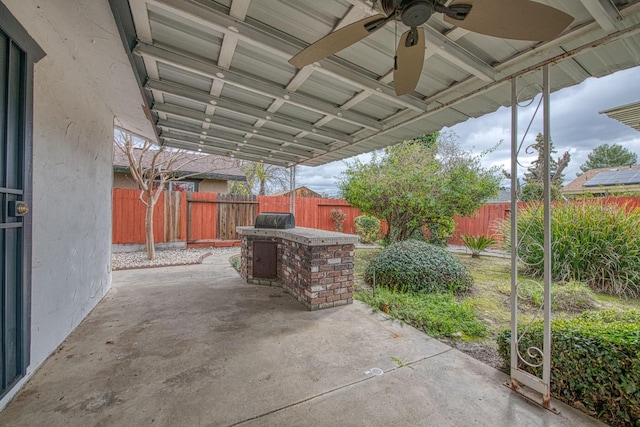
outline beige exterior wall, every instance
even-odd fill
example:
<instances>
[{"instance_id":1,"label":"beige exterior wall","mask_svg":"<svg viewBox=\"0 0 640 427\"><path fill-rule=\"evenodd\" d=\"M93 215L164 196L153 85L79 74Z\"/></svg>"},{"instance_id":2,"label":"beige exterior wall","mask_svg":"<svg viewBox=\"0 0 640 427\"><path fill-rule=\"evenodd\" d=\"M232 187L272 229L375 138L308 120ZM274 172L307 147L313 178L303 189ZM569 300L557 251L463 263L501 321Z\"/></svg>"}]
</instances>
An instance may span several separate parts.
<instances>
[{"instance_id":1,"label":"beige exterior wall","mask_svg":"<svg viewBox=\"0 0 640 427\"><path fill-rule=\"evenodd\" d=\"M198 190L200 192L226 193L228 193L228 185L226 180L204 180L199 183Z\"/></svg>"},{"instance_id":2,"label":"beige exterior wall","mask_svg":"<svg viewBox=\"0 0 640 427\"><path fill-rule=\"evenodd\" d=\"M228 193L228 185L226 180L201 180L198 185L198 191L201 192ZM121 173L114 173L114 177L113 188L138 188L138 186L129 174Z\"/></svg>"},{"instance_id":3,"label":"beige exterior wall","mask_svg":"<svg viewBox=\"0 0 640 427\"><path fill-rule=\"evenodd\" d=\"M135 182L133 178L129 174L119 173L114 173L113 188L138 188L138 186Z\"/></svg>"}]
</instances>

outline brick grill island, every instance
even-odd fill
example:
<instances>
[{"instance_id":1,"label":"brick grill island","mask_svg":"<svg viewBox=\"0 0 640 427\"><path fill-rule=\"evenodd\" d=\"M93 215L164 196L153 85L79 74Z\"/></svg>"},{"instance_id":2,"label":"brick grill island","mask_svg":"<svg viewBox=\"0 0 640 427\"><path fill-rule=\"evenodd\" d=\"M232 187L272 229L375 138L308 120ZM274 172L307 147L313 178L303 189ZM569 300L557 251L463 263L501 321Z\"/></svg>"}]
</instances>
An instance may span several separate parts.
<instances>
[{"instance_id":1,"label":"brick grill island","mask_svg":"<svg viewBox=\"0 0 640 427\"><path fill-rule=\"evenodd\" d=\"M241 257L241 275L247 283L282 287L293 295L311 311L353 303L354 265L354 249L359 237L346 234L302 227L287 229L261 229L247 226L237 228L237 233L242 236Z\"/></svg>"}]
</instances>

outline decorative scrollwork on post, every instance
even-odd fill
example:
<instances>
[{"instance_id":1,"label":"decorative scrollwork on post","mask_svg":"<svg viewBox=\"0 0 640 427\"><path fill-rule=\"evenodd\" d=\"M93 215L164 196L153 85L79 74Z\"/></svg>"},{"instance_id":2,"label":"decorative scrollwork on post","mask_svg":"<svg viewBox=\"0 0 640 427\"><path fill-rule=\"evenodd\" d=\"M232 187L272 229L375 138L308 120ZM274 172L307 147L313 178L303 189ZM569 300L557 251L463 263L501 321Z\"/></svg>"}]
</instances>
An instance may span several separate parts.
<instances>
[{"instance_id":1,"label":"decorative scrollwork on post","mask_svg":"<svg viewBox=\"0 0 640 427\"><path fill-rule=\"evenodd\" d=\"M527 144L528 136L541 108L546 108L544 97L537 97L541 92L545 93L545 86L535 83L528 84L517 90L516 81L512 81L512 159L510 172L512 187L511 239L512 251L512 287L511 291L512 315L512 357L511 361L512 381L522 381L547 395L543 377L537 377L538 373L543 372L547 363L545 359L545 343L541 346L529 338L536 322L543 318L547 319L545 301L551 301L546 294L548 290L543 282L523 276L540 273L547 267L544 259L546 245L531 236L539 232L537 219L541 213L546 215L543 203L533 203L527 205L528 213L519 217L518 210L521 194L521 186L518 177L518 169L527 169L531 167L528 161L536 151L535 144ZM518 135L518 108L525 108L532 113L523 133ZM540 383L539 389L535 384Z\"/></svg>"},{"instance_id":2,"label":"decorative scrollwork on post","mask_svg":"<svg viewBox=\"0 0 640 427\"><path fill-rule=\"evenodd\" d=\"M542 366L543 360L543 353L541 349L535 346L531 346L527 348L524 356L519 342L526 336L530 328L540 317L544 308L541 298L537 305L536 309L532 318L525 328L523 328L522 333L516 335L516 347L519 361L531 367L538 367ZM516 289L517 300L531 305L535 305L535 296L540 295L540 291L544 294L544 286L539 282L531 279L528 279L518 282Z\"/></svg>"}]
</instances>

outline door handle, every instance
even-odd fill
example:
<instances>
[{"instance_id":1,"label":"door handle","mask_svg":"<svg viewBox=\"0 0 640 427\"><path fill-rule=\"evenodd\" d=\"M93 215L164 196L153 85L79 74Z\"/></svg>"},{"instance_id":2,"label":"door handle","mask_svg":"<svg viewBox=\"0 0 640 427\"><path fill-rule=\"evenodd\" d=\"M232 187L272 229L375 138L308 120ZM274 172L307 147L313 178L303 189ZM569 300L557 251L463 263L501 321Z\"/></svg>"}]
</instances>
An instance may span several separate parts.
<instances>
[{"instance_id":1,"label":"door handle","mask_svg":"<svg viewBox=\"0 0 640 427\"><path fill-rule=\"evenodd\" d=\"M29 208L28 204L22 201L8 201L8 216L16 217L20 217L25 216L29 212Z\"/></svg>"}]
</instances>

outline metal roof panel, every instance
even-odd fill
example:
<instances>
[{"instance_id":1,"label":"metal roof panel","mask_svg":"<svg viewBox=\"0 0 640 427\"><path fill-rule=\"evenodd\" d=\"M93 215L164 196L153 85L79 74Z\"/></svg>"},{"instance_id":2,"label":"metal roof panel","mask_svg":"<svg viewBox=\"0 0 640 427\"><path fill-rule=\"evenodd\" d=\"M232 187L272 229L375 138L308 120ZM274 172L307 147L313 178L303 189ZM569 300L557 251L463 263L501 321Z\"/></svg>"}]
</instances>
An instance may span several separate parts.
<instances>
[{"instance_id":1,"label":"metal roof panel","mask_svg":"<svg viewBox=\"0 0 640 427\"><path fill-rule=\"evenodd\" d=\"M239 129L246 134L265 132L281 148L264 157L265 161L289 164L293 159L300 164L316 165L376 149L494 111L511 103L510 79L517 76L520 87L530 85L534 90L528 96L534 96L541 80L537 72L543 64L550 64L551 90L574 85L591 76L600 76L640 64L640 0L614 0L622 20L617 20L593 13L585 2L574 0L562 2L541 1L575 16L575 20L567 30L555 40L543 43L506 40L480 35L453 27L436 14L426 23L427 47L422 75L414 93L397 98L393 88L393 54L397 39L407 27L392 24L337 54L300 70L286 62L302 48L332 31L339 25L376 13L368 3L358 0L290 1L280 0L241 2L202 0L140 0L146 4L146 16L135 16L138 26L147 24L152 40L141 41L134 52L145 60L146 74L139 76L153 96L154 121L168 119L207 129L212 125ZM231 142L230 151L245 150L246 156L255 158L265 151L257 138L249 138L247 143ZM299 148L315 150L311 158L295 157ZM188 145L194 142L166 137L166 144Z\"/></svg>"}]
</instances>

